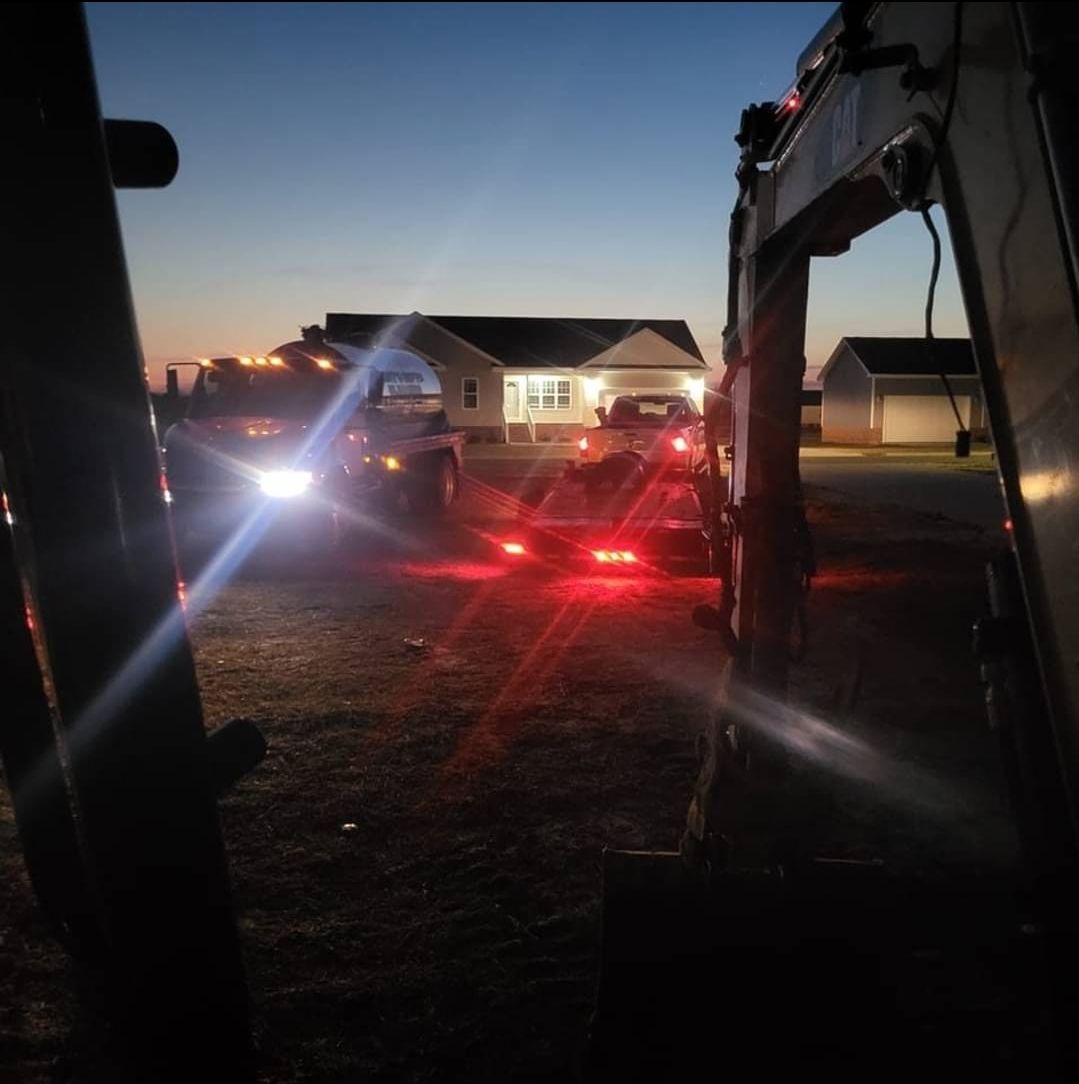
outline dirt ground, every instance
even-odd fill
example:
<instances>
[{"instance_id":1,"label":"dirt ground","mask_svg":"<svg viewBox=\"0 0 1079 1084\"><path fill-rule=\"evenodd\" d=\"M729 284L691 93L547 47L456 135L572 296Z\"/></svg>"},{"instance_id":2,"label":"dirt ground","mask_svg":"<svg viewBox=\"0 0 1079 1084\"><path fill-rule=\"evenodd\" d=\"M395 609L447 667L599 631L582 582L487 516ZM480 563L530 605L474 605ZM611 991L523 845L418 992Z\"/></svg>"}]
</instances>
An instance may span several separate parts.
<instances>
[{"instance_id":1,"label":"dirt ground","mask_svg":"<svg viewBox=\"0 0 1079 1084\"><path fill-rule=\"evenodd\" d=\"M223 800L221 810L254 1006L262 1081L513 1081L566 1079L585 1039L598 971L600 864L603 847L669 850L677 847L696 773L695 741L709 709L723 656L717 638L690 623L692 606L715 597L712 581L653 572L622 576L512 567L494 557L492 542L515 512L512 496L525 491L527 463L503 463L485 472L480 463L453 520L423 541L406 532L323 567L245 571L192 622L208 725L239 717L255 720L270 743L266 761ZM981 532L937 518L851 505L822 490L807 494L821 569L809 602L810 652L794 672L792 696L805 736L798 747L835 795L827 820L799 827L806 845L830 854L870 856L904 864L998 866L1013 862L1014 848L969 643L970 625L983 610L983 565L993 545ZM0 1080L81 1080L64 959L44 934L20 863L10 808L0 809ZM860 694L853 705L843 700L860 660Z\"/></svg>"}]
</instances>

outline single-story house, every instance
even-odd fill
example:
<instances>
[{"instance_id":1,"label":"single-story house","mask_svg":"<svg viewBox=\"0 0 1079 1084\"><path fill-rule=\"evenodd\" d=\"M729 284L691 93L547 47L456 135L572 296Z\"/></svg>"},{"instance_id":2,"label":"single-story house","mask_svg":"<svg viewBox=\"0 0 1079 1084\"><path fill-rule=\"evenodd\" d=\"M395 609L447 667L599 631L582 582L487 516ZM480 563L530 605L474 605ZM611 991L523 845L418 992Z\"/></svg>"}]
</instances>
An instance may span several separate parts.
<instances>
[{"instance_id":1,"label":"single-story house","mask_svg":"<svg viewBox=\"0 0 1079 1084\"><path fill-rule=\"evenodd\" d=\"M709 368L684 320L434 316L415 312L405 315L328 313L324 328L326 340L402 347L416 352L437 370L442 382L446 410L452 424L466 431L472 439L513 442L573 440L583 427L596 424L595 410L623 392L687 391L701 407Z\"/></svg>"},{"instance_id":2,"label":"single-story house","mask_svg":"<svg viewBox=\"0 0 1079 1084\"><path fill-rule=\"evenodd\" d=\"M967 339L934 339L932 353L924 338L848 337L841 339L818 376L822 387L822 439L827 442L882 444L953 443L958 429L956 409L963 424L977 441L986 438L986 416L971 344ZM954 410L940 373L946 374L956 402Z\"/></svg>"}]
</instances>

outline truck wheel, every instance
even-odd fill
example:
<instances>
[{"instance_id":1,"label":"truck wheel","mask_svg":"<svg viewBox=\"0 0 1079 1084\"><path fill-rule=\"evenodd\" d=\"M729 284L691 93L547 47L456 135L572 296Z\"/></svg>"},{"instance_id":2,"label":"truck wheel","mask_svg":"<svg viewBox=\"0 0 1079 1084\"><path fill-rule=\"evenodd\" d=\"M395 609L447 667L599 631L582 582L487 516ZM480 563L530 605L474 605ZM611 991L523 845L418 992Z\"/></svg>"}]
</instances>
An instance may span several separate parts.
<instances>
[{"instance_id":1,"label":"truck wheel","mask_svg":"<svg viewBox=\"0 0 1079 1084\"><path fill-rule=\"evenodd\" d=\"M448 455L440 455L430 467L414 480L408 491L409 504L412 510L420 514L441 515L450 507L457 498L459 487L458 471L455 460Z\"/></svg>"}]
</instances>

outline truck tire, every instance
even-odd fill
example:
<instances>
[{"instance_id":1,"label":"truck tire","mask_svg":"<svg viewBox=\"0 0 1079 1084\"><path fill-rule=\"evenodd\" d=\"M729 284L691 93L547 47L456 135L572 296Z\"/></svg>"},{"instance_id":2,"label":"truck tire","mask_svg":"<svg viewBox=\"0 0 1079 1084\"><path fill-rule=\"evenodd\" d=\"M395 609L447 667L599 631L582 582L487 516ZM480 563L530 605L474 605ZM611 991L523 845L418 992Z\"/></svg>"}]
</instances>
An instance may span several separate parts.
<instances>
[{"instance_id":1,"label":"truck tire","mask_svg":"<svg viewBox=\"0 0 1079 1084\"><path fill-rule=\"evenodd\" d=\"M410 507L412 511L420 515L439 516L445 513L458 497L459 481L456 461L451 455L440 454L412 479L407 492Z\"/></svg>"}]
</instances>

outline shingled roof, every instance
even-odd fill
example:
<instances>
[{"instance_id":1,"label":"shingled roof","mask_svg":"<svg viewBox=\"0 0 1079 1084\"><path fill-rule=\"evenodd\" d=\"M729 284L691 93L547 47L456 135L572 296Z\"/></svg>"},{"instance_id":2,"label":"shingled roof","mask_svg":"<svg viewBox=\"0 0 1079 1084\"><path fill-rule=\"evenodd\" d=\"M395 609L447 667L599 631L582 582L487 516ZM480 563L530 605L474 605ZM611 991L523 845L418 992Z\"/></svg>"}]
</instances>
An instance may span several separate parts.
<instances>
[{"instance_id":1,"label":"shingled roof","mask_svg":"<svg viewBox=\"0 0 1079 1084\"><path fill-rule=\"evenodd\" d=\"M466 341L506 366L535 368L541 366L576 368L646 327L690 355L704 367L704 359L685 320L522 317L429 316L423 317ZM330 341L375 338L390 326L422 317L416 313L406 315L329 313L326 317L326 338Z\"/></svg>"},{"instance_id":2,"label":"shingled roof","mask_svg":"<svg viewBox=\"0 0 1079 1084\"><path fill-rule=\"evenodd\" d=\"M932 354L924 338L846 337L840 341L847 344L871 376L933 376L943 372L947 375L977 375L971 343L968 339L952 338L934 338ZM825 376L826 366L819 376Z\"/></svg>"}]
</instances>

